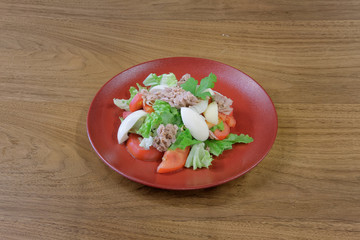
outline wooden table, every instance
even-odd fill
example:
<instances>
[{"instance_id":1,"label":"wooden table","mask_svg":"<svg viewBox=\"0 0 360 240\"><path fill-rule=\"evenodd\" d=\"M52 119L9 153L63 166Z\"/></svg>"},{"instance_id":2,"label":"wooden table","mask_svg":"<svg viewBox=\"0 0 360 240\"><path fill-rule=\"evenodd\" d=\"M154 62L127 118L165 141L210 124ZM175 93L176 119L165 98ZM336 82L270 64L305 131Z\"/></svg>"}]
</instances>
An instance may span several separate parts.
<instances>
[{"instance_id":1,"label":"wooden table","mask_svg":"<svg viewBox=\"0 0 360 240\"><path fill-rule=\"evenodd\" d=\"M360 239L360 2L356 0L337 1L333 0L275 1L248 0L236 1L95 1L22 1L2 0L0 6L0 239ZM279 119L279 128L276 141L269 155L255 168L246 175L223 185L208 189L189 191L170 191L151 188L128 180L107 167L93 151L86 134L86 117L89 105L96 92L106 81L119 72L141 62L172 56L189 56L206 58L220 61L240 69L254 78L264 87L274 101Z\"/></svg>"}]
</instances>

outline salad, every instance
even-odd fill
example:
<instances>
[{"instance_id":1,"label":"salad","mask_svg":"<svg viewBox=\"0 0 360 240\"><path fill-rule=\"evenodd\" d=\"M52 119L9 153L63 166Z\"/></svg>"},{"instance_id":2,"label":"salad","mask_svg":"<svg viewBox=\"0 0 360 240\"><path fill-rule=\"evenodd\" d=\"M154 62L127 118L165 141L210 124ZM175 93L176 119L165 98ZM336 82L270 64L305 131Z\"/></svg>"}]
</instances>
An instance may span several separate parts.
<instances>
[{"instance_id":1,"label":"salad","mask_svg":"<svg viewBox=\"0 0 360 240\"><path fill-rule=\"evenodd\" d=\"M219 156L223 151L231 149L233 144L240 143L250 143L254 140L250 136L243 134L238 135L230 132L236 126L236 120L233 115L232 100L218 92L213 90L217 77L212 73L199 82L186 73L179 81L173 73L158 75L151 73L143 82L144 87L139 84L135 87L133 86L129 88L130 99L114 99L114 104L125 111L120 118L121 122L117 134L117 139L119 144L125 143L128 152L136 159L147 161L161 161L157 169L157 173L165 173L177 171L187 167L195 170L201 168L209 168L215 156Z\"/></svg>"}]
</instances>

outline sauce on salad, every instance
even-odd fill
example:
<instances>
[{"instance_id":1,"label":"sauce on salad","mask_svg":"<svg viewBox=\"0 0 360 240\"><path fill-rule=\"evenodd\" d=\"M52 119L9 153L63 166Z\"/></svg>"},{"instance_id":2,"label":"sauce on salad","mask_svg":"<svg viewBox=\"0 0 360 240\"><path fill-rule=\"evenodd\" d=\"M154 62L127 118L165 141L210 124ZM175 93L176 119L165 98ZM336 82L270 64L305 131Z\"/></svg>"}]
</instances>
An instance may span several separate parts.
<instances>
[{"instance_id":1,"label":"sauce on salad","mask_svg":"<svg viewBox=\"0 0 360 240\"><path fill-rule=\"evenodd\" d=\"M236 120L233 115L232 100L213 90L217 77L212 73L199 82L186 73L179 81L173 73L158 75L151 73L143 82L144 86L130 87L130 99L114 99L114 104L124 110L117 136L119 145L126 142L127 151L136 159L148 161L161 161L157 169L157 173L165 173L177 171L187 167L195 170L199 168L209 168L215 156L219 156L225 150L232 149L232 145L238 143L251 143L254 139L244 134L239 135L231 133L231 128L236 127Z\"/></svg>"}]
</instances>

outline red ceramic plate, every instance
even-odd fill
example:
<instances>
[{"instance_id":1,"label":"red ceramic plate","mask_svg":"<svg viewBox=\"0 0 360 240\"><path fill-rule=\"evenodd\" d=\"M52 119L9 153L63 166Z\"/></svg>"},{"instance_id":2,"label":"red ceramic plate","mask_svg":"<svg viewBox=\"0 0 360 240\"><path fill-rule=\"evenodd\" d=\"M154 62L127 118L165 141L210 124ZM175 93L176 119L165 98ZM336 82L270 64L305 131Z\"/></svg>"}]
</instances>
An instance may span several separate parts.
<instances>
[{"instance_id":1,"label":"red ceramic plate","mask_svg":"<svg viewBox=\"0 0 360 240\"><path fill-rule=\"evenodd\" d=\"M90 141L97 154L110 167L122 175L134 181L153 187L178 190L197 189L215 186L232 180L246 173L258 164L267 154L275 141L277 130L277 115L273 104L270 98L261 86L251 78L237 69L222 63L207 59L184 57L174 57L149 61L130 68L117 75L107 82L98 92L92 102L87 116L87 130ZM234 100L234 115L237 121L237 125L231 132L238 134L242 133L247 134L254 138L254 142L247 144L235 144L232 150L228 150L214 160L212 165L207 169L194 170L188 169L173 173L161 174L155 173L159 162L146 162L132 158L123 144L119 145L117 141L117 131L120 124L119 117L123 112L113 104L113 98L129 98L129 87L141 82L151 73L161 74L170 72L174 73L178 79L185 73L190 73L193 78L200 80L212 72L218 77L214 89Z\"/></svg>"}]
</instances>

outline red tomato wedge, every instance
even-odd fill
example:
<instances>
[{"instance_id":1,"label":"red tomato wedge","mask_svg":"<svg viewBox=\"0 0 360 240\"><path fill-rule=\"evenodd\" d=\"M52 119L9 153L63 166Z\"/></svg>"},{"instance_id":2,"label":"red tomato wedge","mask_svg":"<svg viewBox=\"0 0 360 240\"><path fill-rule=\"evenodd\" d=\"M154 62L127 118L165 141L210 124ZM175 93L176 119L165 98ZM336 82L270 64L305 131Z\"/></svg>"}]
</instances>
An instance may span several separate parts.
<instances>
[{"instance_id":1,"label":"red tomato wedge","mask_svg":"<svg viewBox=\"0 0 360 240\"><path fill-rule=\"evenodd\" d=\"M143 101L143 108L145 112L149 113L154 112L154 110L152 106L148 105L147 105L145 101Z\"/></svg>"},{"instance_id":2,"label":"red tomato wedge","mask_svg":"<svg viewBox=\"0 0 360 240\"><path fill-rule=\"evenodd\" d=\"M226 138L230 133L230 129L229 125L224 122L223 121L224 129L223 131L222 131L218 129L217 128L214 132L215 137L216 135L217 140L222 140Z\"/></svg>"},{"instance_id":3,"label":"red tomato wedge","mask_svg":"<svg viewBox=\"0 0 360 240\"><path fill-rule=\"evenodd\" d=\"M137 93L131 101L129 105L130 112L133 112L139 110L143 108L143 99L141 94L139 93Z\"/></svg>"},{"instance_id":4,"label":"red tomato wedge","mask_svg":"<svg viewBox=\"0 0 360 240\"><path fill-rule=\"evenodd\" d=\"M235 127L236 123L236 122L235 118L231 115L232 116L228 116L225 121L229 126L230 127Z\"/></svg>"},{"instance_id":5,"label":"red tomato wedge","mask_svg":"<svg viewBox=\"0 0 360 240\"><path fill-rule=\"evenodd\" d=\"M140 139L140 136L136 134L130 134L126 144L127 150L133 157L139 160L150 161L157 161L161 159L163 155L163 153L159 151L155 148L151 147L147 150L140 146L139 147L140 142L139 137Z\"/></svg>"},{"instance_id":6,"label":"red tomato wedge","mask_svg":"<svg viewBox=\"0 0 360 240\"><path fill-rule=\"evenodd\" d=\"M167 150L164 155L162 159L162 161L158 167L157 170L158 173L166 173L175 171L183 168L190 150L190 147L186 147L184 150L177 148L179 149L171 150Z\"/></svg>"},{"instance_id":7,"label":"red tomato wedge","mask_svg":"<svg viewBox=\"0 0 360 240\"><path fill-rule=\"evenodd\" d=\"M124 111L122 115L122 116L124 119L132 113L129 111Z\"/></svg>"},{"instance_id":8,"label":"red tomato wedge","mask_svg":"<svg viewBox=\"0 0 360 240\"><path fill-rule=\"evenodd\" d=\"M218 115L218 116L221 120L225 122L225 121L227 117L228 116L224 114L219 112Z\"/></svg>"},{"instance_id":9,"label":"red tomato wedge","mask_svg":"<svg viewBox=\"0 0 360 240\"><path fill-rule=\"evenodd\" d=\"M219 118L224 122L230 126L228 127L235 127L236 123L236 121L233 115L233 112L232 112L228 115L226 115L222 113L219 113Z\"/></svg>"}]
</instances>

